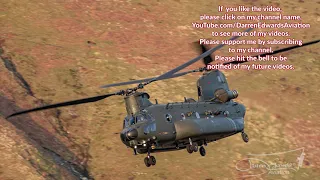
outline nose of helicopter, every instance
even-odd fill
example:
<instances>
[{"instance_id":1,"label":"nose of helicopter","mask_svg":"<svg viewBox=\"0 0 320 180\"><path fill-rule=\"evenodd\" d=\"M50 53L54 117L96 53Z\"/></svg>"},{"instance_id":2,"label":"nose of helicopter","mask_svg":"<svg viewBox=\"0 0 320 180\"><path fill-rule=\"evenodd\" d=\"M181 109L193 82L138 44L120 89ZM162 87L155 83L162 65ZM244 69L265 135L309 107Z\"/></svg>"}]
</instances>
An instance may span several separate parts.
<instances>
[{"instance_id":1,"label":"nose of helicopter","mask_svg":"<svg viewBox=\"0 0 320 180\"><path fill-rule=\"evenodd\" d=\"M131 129L133 130L127 131L126 136L128 140L132 140L138 137L138 131L135 129Z\"/></svg>"},{"instance_id":2,"label":"nose of helicopter","mask_svg":"<svg viewBox=\"0 0 320 180\"><path fill-rule=\"evenodd\" d=\"M134 139L138 137L138 131L135 129L130 129L121 133L121 139L124 140L129 140L129 141Z\"/></svg>"}]
</instances>

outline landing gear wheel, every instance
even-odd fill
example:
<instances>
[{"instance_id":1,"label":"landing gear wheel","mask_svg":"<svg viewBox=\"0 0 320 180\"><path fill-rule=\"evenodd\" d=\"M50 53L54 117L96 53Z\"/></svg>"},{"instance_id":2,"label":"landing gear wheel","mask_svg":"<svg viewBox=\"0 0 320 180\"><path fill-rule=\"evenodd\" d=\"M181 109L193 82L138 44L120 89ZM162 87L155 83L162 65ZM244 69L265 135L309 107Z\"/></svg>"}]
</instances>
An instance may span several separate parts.
<instances>
[{"instance_id":1,"label":"landing gear wheel","mask_svg":"<svg viewBox=\"0 0 320 180\"><path fill-rule=\"evenodd\" d=\"M149 162L149 158L147 157L145 157L144 162L147 167L150 167L151 165Z\"/></svg>"},{"instance_id":2,"label":"landing gear wheel","mask_svg":"<svg viewBox=\"0 0 320 180\"><path fill-rule=\"evenodd\" d=\"M191 145L189 144L186 146L187 152L191 154L193 151L193 149Z\"/></svg>"},{"instance_id":3,"label":"landing gear wheel","mask_svg":"<svg viewBox=\"0 0 320 180\"><path fill-rule=\"evenodd\" d=\"M148 162L149 164L154 166L156 163L156 158L154 156L150 156L148 159Z\"/></svg>"},{"instance_id":4,"label":"landing gear wheel","mask_svg":"<svg viewBox=\"0 0 320 180\"><path fill-rule=\"evenodd\" d=\"M249 140L249 138L247 134L243 132L242 133L241 135L243 140L246 144Z\"/></svg>"},{"instance_id":5,"label":"landing gear wheel","mask_svg":"<svg viewBox=\"0 0 320 180\"><path fill-rule=\"evenodd\" d=\"M199 150L201 156L205 156L206 155L206 151L204 147L202 145Z\"/></svg>"},{"instance_id":6,"label":"landing gear wheel","mask_svg":"<svg viewBox=\"0 0 320 180\"><path fill-rule=\"evenodd\" d=\"M191 146L193 151L196 152L198 151L198 145L195 143L194 142Z\"/></svg>"}]
</instances>

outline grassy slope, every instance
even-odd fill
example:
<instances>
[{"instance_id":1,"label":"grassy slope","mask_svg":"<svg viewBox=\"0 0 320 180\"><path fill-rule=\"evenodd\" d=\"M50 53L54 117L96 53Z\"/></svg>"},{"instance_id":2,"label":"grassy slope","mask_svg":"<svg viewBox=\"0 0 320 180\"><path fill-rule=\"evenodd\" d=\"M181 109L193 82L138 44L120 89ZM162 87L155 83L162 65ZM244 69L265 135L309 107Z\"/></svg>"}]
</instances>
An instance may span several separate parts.
<instances>
[{"instance_id":1,"label":"grassy slope","mask_svg":"<svg viewBox=\"0 0 320 180\"><path fill-rule=\"evenodd\" d=\"M6 25L0 31L5 42L5 51L11 55L19 70L30 84L36 96L50 102L56 102L101 93L110 92L117 89L101 90L98 85L156 75L184 62L197 54L190 42L202 37L210 37L210 30L196 30L191 28L191 22L197 21L199 14L215 14L219 1L211 2L206 1L187 3L183 1L137 1L123 2L59 1L55 3L41 3L37 1L21 1L17 2L6 2L2 8L1 20ZM320 126L316 119L319 115L316 108L319 98L315 95L320 92L317 87L319 76L318 45L285 53L298 69L294 71L278 72L259 71L243 72L227 72L230 86L240 92L239 100L248 107L246 128L251 140L248 144L244 144L238 135L209 145L207 149L207 158L202 158L197 154L190 155L183 151L157 154L158 164L152 168L145 168L142 156L132 156L132 152L125 148L120 142L119 135L115 134L121 130L122 118L126 114L121 97L113 97L107 100L93 104L62 109L63 125L79 144L85 144L90 138L90 152L89 170L96 179L122 179L127 178L146 179L172 179L187 175L191 179L233 179L241 176L234 166L237 161L242 159L249 153L277 152L300 147L306 147L306 160L309 164L295 173L282 177L309 178L319 176L319 154L316 150L319 146L319 140L315 137L320 134L315 128ZM197 75L154 83L146 88L152 98L156 98L162 103L183 100L183 96L196 98L195 83ZM310 23L313 28L291 31L293 37L305 40L315 39L319 28L318 14L312 3L303 3L284 1L279 4L287 14L301 14L304 21ZM1 92L13 99L24 108L32 107L33 99L23 94L23 90L13 81L1 80L9 85L1 88ZM44 113L35 113L31 116L40 116L43 126L47 126ZM251 1L235 1L223 5L243 4L250 5ZM94 41L97 45L89 46L86 41ZM227 54L226 48L216 54ZM255 5L268 5L255 1ZM1 74L6 70L1 64ZM274 178L274 174L263 178ZM286 81L280 81L284 76Z\"/></svg>"}]
</instances>

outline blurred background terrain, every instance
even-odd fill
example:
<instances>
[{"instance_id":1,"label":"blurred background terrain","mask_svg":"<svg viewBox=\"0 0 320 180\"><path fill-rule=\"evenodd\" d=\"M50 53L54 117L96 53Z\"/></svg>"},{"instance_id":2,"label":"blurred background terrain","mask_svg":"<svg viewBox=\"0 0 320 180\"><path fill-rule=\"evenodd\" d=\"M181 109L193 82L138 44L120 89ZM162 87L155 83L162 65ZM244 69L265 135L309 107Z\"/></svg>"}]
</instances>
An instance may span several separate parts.
<instances>
[{"instance_id":1,"label":"blurred background terrain","mask_svg":"<svg viewBox=\"0 0 320 180\"><path fill-rule=\"evenodd\" d=\"M122 97L113 97L100 102L32 113L7 120L6 116L19 110L52 103L112 92L126 87L118 87L107 89L99 89L101 85L155 76L165 72L199 55L193 43L200 38L210 38L211 29L193 29L191 22L199 22L199 16L203 14L214 15L223 15L217 12L218 5L231 6L264 6L271 5L281 7L286 15L301 15L304 23L310 23L311 29L287 29L293 38L308 41L319 39L320 26L319 1L287 0L270 1L254 0L236 0L228 2L223 1L145 0L112 1L66 0L46 1L34 0L2 1L0 9L0 51L1 55L0 72L0 179L130 179L201 179L205 180L226 179L313 179L320 176L320 127L319 94L320 64L319 44L297 49L281 54L288 57L288 63L295 65L295 71L266 71L262 70L225 72L231 89L236 89L239 93L238 101L246 105L247 109L245 129L251 140L246 145L239 134L208 145L206 158L202 157L198 154L189 154L185 151L179 151L155 154L158 161L156 166L147 169L143 162L144 155L133 156L133 152L122 144L118 133L122 130L122 121L126 113ZM236 169L236 164L250 153L257 154L287 151L304 147L305 157L302 167L297 171L282 175L265 174L257 177L243 177L244 174ZM200 74L194 74L178 78L157 82L147 86L144 90L150 94L152 99L158 99L159 103L180 102L185 97L197 98L196 81ZM214 54L221 55L228 55L227 46ZM187 69L202 67L200 62ZM285 47L280 46L271 46L275 49ZM216 37L221 40L226 37Z\"/></svg>"}]
</instances>

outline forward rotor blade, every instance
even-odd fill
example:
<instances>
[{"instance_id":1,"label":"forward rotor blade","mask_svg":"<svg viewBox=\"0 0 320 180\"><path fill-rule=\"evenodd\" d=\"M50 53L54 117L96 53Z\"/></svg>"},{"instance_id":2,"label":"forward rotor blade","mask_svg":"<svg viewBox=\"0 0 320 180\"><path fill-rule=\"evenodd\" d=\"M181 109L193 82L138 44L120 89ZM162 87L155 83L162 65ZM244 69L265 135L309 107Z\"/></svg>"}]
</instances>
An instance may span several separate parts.
<instances>
[{"instance_id":1,"label":"forward rotor blade","mask_svg":"<svg viewBox=\"0 0 320 180\"><path fill-rule=\"evenodd\" d=\"M298 48L305 46L311 45L317 43L319 43L320 42L320 38L319 40L312 41L307 43L302 44L301 46L299 45L297 45L281 49L273 51L272 53L270 52L271 53L266 53L254 56L252 57L264 57L268 55L272 55L287 51ZM235 61L227 62L223 63L223 65L232 64L238 64L246 62L248 62L248 61L246 58L245 61Z\"/></svg>"},{"instance_id":2,"label":"forward rotor blade","mask_svg":"<svg viewBox=\"0 0 320 180\"><path fill-rule=\"evenodd\" d=\"M67 106L80 104L94 102L101 100L114 95L117 95L119 92L115 93L112 93L104 95L97 96L81 99L70 101L63 102L55 104L48 105L36 108L26 110L14 113L6 117L7 118L13 117L14 116L31 112L48 109L54 108Z\"/></svg>"},{"instance_id":3,"label":"forward rotor blade","mask_svg":"<svg viewBox=\"0 0 320 180\"><path fill-rule=\"evenodd\" d=\"M185 63L165 73L150 81L149 83L165 78L167 78L171 76L175 73L187 67L201 59L209 55L215 51L223 47L224 45L225 44L220 44L217 46L212 48L206 52L197 57L196 57ZM240 37L241 36L235 36L229 39L230 40L234 40ZM250 28L246 30L243 32L248 32L252 30L254 28Z\"/></svg>"},{"instance_id":4,"label":"forward rotor blade","mask_svg":"<svg viewBox=\"0 0 320 180\"><path fill-rule=\"evenodd\" d=\"M101 86L99 87L102 88L106 88L120 86L125 85L136 84L144 82L146 82L153 79L154 78L147 78L145 79L135 80L124 82L109 84Z\"/></svg>"},{"instance_id":5,"label":"forward rotor blade","mask_svg":"<svg viewBox=\"0 0 320 180\"><path fill-rule=\"evenodd\" d=\"M149 78L137 80L135 80L124 82L110 84L99 87L101 88L106 88L118 86L133 84L141 83L150 81L151 80L157 78L155 77L151 78ZM190 70L192 71L183 72L175 74L170 77L165 78L161 79L158 80L160 80L169 79L178 77L194 72L199 72L199 70Z\"/></svg>"}]
</instances>

